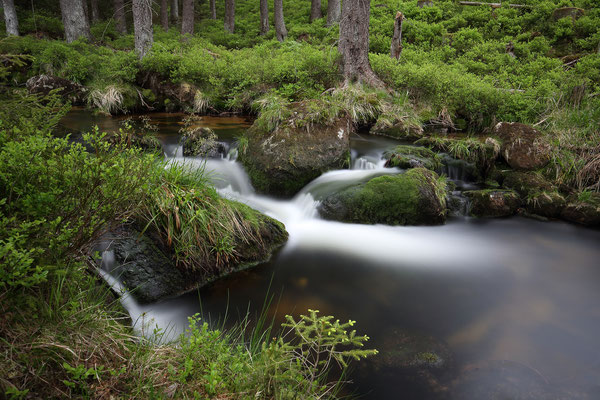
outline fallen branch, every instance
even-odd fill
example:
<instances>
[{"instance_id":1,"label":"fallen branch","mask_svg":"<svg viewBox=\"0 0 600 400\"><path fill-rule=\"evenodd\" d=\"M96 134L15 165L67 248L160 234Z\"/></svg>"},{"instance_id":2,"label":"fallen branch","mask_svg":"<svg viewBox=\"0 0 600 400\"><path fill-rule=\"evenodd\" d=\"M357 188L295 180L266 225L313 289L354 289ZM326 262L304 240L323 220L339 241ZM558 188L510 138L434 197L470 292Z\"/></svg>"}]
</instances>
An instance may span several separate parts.
<instances>
[{"instance_id":1,"label":"fallen branch","mask_svg":"<svg viewBox=\"0 0 600 400\"><path fill-rule=\"evenodd\" d=\"M473 6L490 6L493 8L499 8L503 6L503 4L501 3L489 3L485 2L465 1L460 1L459 3L460 5ZM504 6L506 6L514 8L531 8L533 7L529 5L509 4L504 4Z\"/></svg>"}]
</instances>

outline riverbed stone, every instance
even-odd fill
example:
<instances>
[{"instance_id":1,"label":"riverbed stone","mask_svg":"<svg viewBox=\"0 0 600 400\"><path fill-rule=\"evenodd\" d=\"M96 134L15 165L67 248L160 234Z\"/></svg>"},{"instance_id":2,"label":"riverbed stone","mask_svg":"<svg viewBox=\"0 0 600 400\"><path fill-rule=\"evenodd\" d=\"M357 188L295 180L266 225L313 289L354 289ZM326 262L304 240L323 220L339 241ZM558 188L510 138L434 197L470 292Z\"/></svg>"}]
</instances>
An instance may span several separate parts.
<instances>
[{"instance_id":1,"label":"riverbed stone","mask_svg":"<svg viewBox=\"0 0 600 400\"><path fill-rule=\"evenodd\" d=\"M561 218L566 220L572 222L587 226L600 226L600 193L594 192L589 192L576 196L572 196L568 199L568 203L561 213Z\"/></svg>"},{"instance_id":2,"label":"riverbed stone","mask_svg":"<svg viewBox=\"0 0 600 400\"><path fill-rule=\"evenodd\" d=\"M218 137L211 128L204 127L195 127L185 131L182 137L183 145L183 156L197 156L207 158L221 158L226 152L226 148L225 144L218 141Z\"/></svg>"},{"instance_id":3,"label":"riverbed stone","mask_svg":"<svg viewBox=\"0 0 600 400\"><path fill-rule=\"evenodd\" d=\"M26 86L30 94L37 94L46 96L53 90L57 90L58 94L74 105L81 105L85 104L85 98L87 90L81 85L63 78L43 74L34 76L27 80Z\"/></svg>"},{"instance_id":4,"label":"riverbed stone","mask_svg":"<svg viewBox=\"0 0 600 400\"><path fill-rule=\"evenodd\" d=\"M470 199L471 204L469 214L475 217L490 218L505 217L514 215L521 204L521 200L519 196L516 192L511 190L491 189L482 190L466 191L462 193Z\"/></svg>"},{"instance_id":5,"label":"riverbed stone","mask_svg":"<svg viewBox=\"0 0 600 400\"><path fill-rule=\"evenodd\" d=\"M326 219L353 223L399 225L436 225L445 223L447 210L446 205L446 183L441 181L436 173L424 168L414 168L402 174L381 176L373 179L364 184L356 185L329 196L320 204L318 209L321 216Z\"/></svg>"},{"instance_id":6,"label":"riverbed stone","mask_svg":"<svg viewBox=\"0 0 600 400\"><path fill-rule=\"evenodd\" d=\"M501 155L511 168L518 170L532 170L542 167L547 164L550 158L550 147L546 142L539 131L528 125L520 123L510 122L500 122L494 128L494 134L498 136L502 141L502 146L500 150Z\"/></svg>"},{"instance_id":7,"label":"riverbed stone","mask_svg":"<svg viewBox=\"0 0 600 400\"><path fill-rule=\"evenodd\" d=\"M385 167L391 168L395 167L403 169L420 168L418 167L429 169L435 171L440 169L442 165L441 157L428 148L424 147L405 145L399 145L384 154L386 160Z\"/></svg>"},{"instance_id":8,"label":"riverbed stone","mask_svg":"<svg viewBox=\"0 0 600 400\"><path fill-rule=\"evenodd\" d=\"M424 131L421 125L408 123L401 119L396 121L392 124L388 126L387 120L385 124L380 120L384 117L381 117L369 131L370 134L381 136L389 137L402 140L408 140L412 141L421 138L423 135Z\"/></svg>"},{"instance_id":9,"label":"riverbed stone","mask_svg":"<svg viewBox=\"0 0 600 400\"><path fill-rule=\"evenodd\" d=\"M259 192L282 197L289 197L300 191L305 185L325 172L336 169L348 168L350 164L350 153L349 136L355 129L350 119L345 116L337 118L333 121L320 123L307 123L306 105L299 103L292 106L291 118L281 122L273 131L266 131L255 123L249 132L248 145L240 151L239 159L243 164L254 186Z\"/></svg>"}]
</instances>

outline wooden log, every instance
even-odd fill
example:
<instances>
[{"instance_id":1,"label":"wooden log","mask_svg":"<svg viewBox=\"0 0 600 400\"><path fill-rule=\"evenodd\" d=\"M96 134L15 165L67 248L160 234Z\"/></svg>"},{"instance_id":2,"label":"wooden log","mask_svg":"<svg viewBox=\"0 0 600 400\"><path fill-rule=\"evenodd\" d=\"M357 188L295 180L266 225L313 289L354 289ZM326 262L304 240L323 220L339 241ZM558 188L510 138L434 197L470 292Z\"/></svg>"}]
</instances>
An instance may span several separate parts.
<instances>
[{"instance_id":1,"label":"wooden log","mask_svg":"<svg viewBox=\"0 0 600 400\"><path fill-rule=\"evenodd\" d=\"M477 1L459 1L460 6L461 5L472 6L489 6L493 8L499 8L503 6L503 4L501 3L475 2ZM511 4L504 4L504 6L506 6L514 8L532 8L534 7L529 5Z\"/></svg>"}]
</instances>

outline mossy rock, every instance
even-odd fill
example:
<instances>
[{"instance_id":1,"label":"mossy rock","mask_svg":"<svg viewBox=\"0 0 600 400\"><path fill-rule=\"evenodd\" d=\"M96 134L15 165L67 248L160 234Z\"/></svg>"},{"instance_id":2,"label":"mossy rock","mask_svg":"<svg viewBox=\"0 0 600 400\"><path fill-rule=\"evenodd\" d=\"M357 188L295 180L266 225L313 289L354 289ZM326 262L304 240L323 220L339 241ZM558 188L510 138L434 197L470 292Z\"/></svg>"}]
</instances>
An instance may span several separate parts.
<instances>
[{"instance_id":1,"label":"mossy rock","mask_svg":"<svg viewBox=\"0 0 600 400\"><path fill-rule=\"evenodd\" d=\"M507 190L489 189L485 190L466 191L462 193L471 200L470 212L470 216L486 218L507 217L515 214L518 208L521 204L521 200L519 196L515 191Z\"/></svg>"},{"instance_id":2,"label":"mossy rock","mask_svg":"<svg viewBox=\"0 0 600 400\"><path fill-rule=\"evenodd\" d=\"M392 150L385 153L386 162L384 167L395 167L403 169L420 168L424 168L436 171L442 167L441 157L428 148L408 145L399 145Z\"/></svg>"},{"instance_id":3,"label":"mossy rock","mask_svg":"<svg viewBox=\"0 0 600 400\"><path fill-rule=\"evenodd\" d=\"M503 187L515 190L522 198L529 213L551 218L558 218L566 204L564 196L559 193L557 187L555 186L539 174L532 172L511 171L506 174L503 181Z\"/></svg>"},{"instance_id":4,"label":"mossy rock","mask_svg":"<svg viewBox=\"0 0 600 400\"><path fill-rule=\"evenodd\" d=\"M363 184L353 186L326 198L319 207L320 214L326 219L355 223L372 224L403 225L434 225L443 224L446 219L446 185L435 172L422 168L414 168L403 174L377 177Z\"/></svg>"},{"instance_id":5,"label":"mossy rock","mask_svg":"<svg viewBox=\"0 0 600 400\"><path fill-rule=\"evenodd\" d=\"M211 128L204 127L197 127L185 131L182 138L183 142L183 156L196 156L208 158L219 158L226 153L226 148L224 144L217 141L218 137Z\"/></svg>"},{"instance_id":6,"label":"mossy rock","mask_svg":"<svg viewBox=\"0 0 600 400\"><path fill-rule=\"evenodd\" d=\"M384 126L378 122L369 130L370 134L404 140L409 140L413 141L423 137L423 127L416 125L412 125L406 124L402 122L398 122L391 126Z\"/></svg>"},{"instance_id":7,"label":"mossy rock","mask_svg":"<svg viewBox=\"0 0 600 400\"><path fill-rule=\"evenodd\" d=\"M502 145L500 152L505 160L513 169L520 170L531 170L540 168L547 164L550 158L550 148L539 131L528 125L520 123L515 123L501 122L496 125L493 133L502 139Z\"/></svg>"},{"instance_id":8,"label":"mossy rock","mask_svg":"<svg viewBox=\"0 0 600 400\"><path fill-rule=\"evenodd\" d=\"M595 192L595 193L588 192L577 196L572 196L568 199L568 203L561 213L561 218L566 220L572 222L587 226L600 226L600 193Z\"/></svg>"},{"instance_id":9,"label":"mossy rock","mask_svg":"<svg viewBox=\"0 0 600 400\"><path fill-rule=\"evenodd\" d=\"M349 137L354 128L350 120L346 117L338 118L334 123L312 124L305 125L302 120L302 113L298 112L292 119L279 126L272 132L261 131L256 124L250 129L248 143L245 149L241 151L238 159L242 162L254 186L259 192L282 197L290 197L300 191L305 185L325 172L337 169L348 168L350 164L350 152Z\"/></svg>"}]
</instances>

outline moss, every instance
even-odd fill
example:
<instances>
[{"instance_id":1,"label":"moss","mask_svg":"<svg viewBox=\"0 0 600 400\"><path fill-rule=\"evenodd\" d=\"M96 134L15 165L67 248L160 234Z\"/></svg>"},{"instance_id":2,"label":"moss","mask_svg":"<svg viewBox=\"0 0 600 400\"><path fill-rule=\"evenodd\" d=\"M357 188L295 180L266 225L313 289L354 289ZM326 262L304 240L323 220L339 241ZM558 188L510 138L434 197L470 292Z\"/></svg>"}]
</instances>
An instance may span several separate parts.
<instances>
[{"instance_id":1,"label":"moss","mask_svg":"<svg viewBox=\"0 0 600 400\"><path fill-rule=\"evenodd\" d=\"M476 217L486 218L506 217L514 214L521 203L519 195L514 190L490 189L480 190L462 192L471 200L470 215Z\"/></svg>"},{"instance_id":2,"label":"moss","mask_svg":"<svg viewBox=\"0 0 600 400\"><path fill-rule=\"evenodd\" d=\"M403 174L382 176L373 179L364 184L354 186L327 198L321 206L320 211L328 218L349 222L370 224L377 223L392 225L422 225L439 224L445 221L446 206L445 202L446 188L445 180L440 179L435 173L423 168L415 168Z\"/></svg>"},{"instance_id":3,"label":"moss","mask_svg":"<svg viewBox=\"0 0 600 400\"><path fill-rule=\"evenodd\" d=\"M441 157L428 148L408 145L400 145L385 154L387 160L386 167L397 167L403 169L408 169L420 166L432 170L438 170L442 167Z\"/></svg>"}]
</instances>

